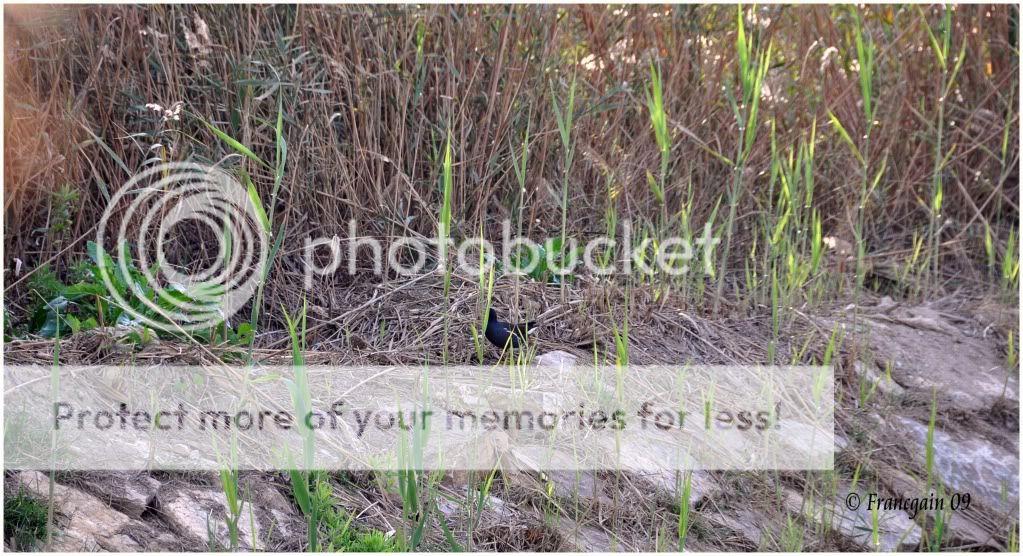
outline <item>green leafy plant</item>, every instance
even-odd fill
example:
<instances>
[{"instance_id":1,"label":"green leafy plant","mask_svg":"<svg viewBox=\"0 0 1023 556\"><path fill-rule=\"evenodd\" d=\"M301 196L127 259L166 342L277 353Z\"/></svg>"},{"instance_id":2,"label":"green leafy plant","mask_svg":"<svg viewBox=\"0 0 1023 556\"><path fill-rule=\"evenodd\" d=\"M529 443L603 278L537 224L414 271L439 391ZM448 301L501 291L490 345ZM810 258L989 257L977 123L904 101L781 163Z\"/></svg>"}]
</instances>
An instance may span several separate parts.
<instances>
[{"instance_id":1,"label":"green leafy plant","mask_svg":"<svg viewBox=\"0 0 1023 556\"><path fill-rule=\"evenodd\" d=\"M1006 346L1006 364L1011 374L1018 374L1019 368L1018 352L1016 347L1014 331L1010 330L1007 335Z\"/></svg>"},{"instance_id":2,"label":"green leafy plant","mask_svg":"<svg viewBox=\"0 0 1023 556\"><path fill-rule=\"evenodd\" d=\"M319 518L319 536L323 541L322 549L327 552L394 552L398 549L393 538L378 530L359 531L353 524L354 515L336 506L332 487L324 473L319 473L313 478L314 484L311 501Z\"/></svg>"},{"instance_id":3,"label":"green leafy plant","mask_svg":"<svg viewBox=\"0 0 1023 556\"><path fill-rule=\"evenodd\" d=\"M495 477L497 473L497 467L493 468L478 484L476 489L467 489L469 516L469 523L467 528L469 533L467 536L470 550L474 540L473 533L479 524L487 505Z\"/></svg>"},{"instance_id":4,"label":"green leafy plant","mask_svg":"<svg viewBox=\"0 0 1023 556\"><path fill-rule=\"evenodd\" d=\"M71 285L64 284L47 268L40 269L30 279L29 289L40 301L29 321L28 330L43 337L67 336L99 327L122 325L134 329L119 340L143 346L159 333L139 324L132 312L161 322L184 306L216 306L223 292L216 288L201 287L190 289L177 286L163 287L151 284L145 274L138 269L130 259L124 263L128 273L99 245L91 241L86 243L90 261L77 264L73 273L80 279ZM220 340L241 345L252 337L252 328L246 322L233 329L223 320L210 325L209 329L194 331L186 336L210 343ZM110 286L115 289L124 303L118 302L111 296L103 277L108 276ZM160 334L170 337L182 337L186 334L165 331ZM159 311L146 304L144 300L156 305Z\"/></svg>"},{"instance_id":5,"label":"green leafy plant","mask_svg":"<svg viewBox=\"0 0 1023 556\"><path fill-rule=\"evenodd\" d=\"M802 552L804 543L804 536L805 526L800 518L793 518L792 514L787 514L786 519L785 526L781 533L780 545L782 550L786 552Z\"/></svg>"},{"instance_id":6,"label":"green leafy plant","mask_svg":"<svg viewBox=\"0 0 1023 556\"><path fill-rule=\"evenodd\" d=\"M452 217L453 178L452 174L453 160L451 138L450 132L447 138L442 165L442 202L438 224L438 232L439 259L438 263L444 274L443 290L444 308L444 320L442 361L446 364L448 356L448 341L450 330L450 293L452 269L448 261L448 242L451 233Z\"/></svg>"},{"instance_id":7,"label":"green leafy plant","mask_svg":"<svg viewBox=\"0 0 1023 556\"><path fill-rule=\"evenodd\" d=\"M650 188L662 210L662 219L661 226L665 225L665 181L667 177L672 141L668 126L668 119L664 105L661 75L659 70L651 61L650 70L650 78L651 84L646 93L647 99L647 106L656 141L660 155L660 166L659 179L655 179L653 175L648 171L647 176L648 187Z\"/></svg>"},{"instance_id":8,"label":"green leafy plant","mask_svg":"<svg viewBox=\"0 0 1023 556\"><path fill-rule=\"evenodd\" d=\"M69 184L64 184L51 194L51 216L50 225L48 230L50 237L57 241L61 241L71 226L79 205L79 190L74 188Z\"/></svg>"},{"instance_id":9,"label":"green leafy plant","mask_svg":"<svg viewBox=\"0 0 1023 556\"><path fill-rule=\"evenodd\" d=\"M967 43L963 41L957 55L952 59L951 40L953 32L952 11L950 7L942 5L942 17L939 27L940 37L936 35L929 24L924 24L938 68L939 91L934 126L934 155L931 176L932 185L928 234L930 247L929 252L932 280L938 280L940 238L942 227L942 212L944 196L944 179L945 169L956 148L954 144L946 151L944 146L946 118L945 113L948 97L954 87L957 76L964 63ZM925 22L926 18L922 8L917 6Z\"/></svg>"},{"instance_id":10,"label":"green leafy plant","mask_svg":"<svg viewBox=\"0 0 1023 556\"><path fill-rule=\"evenodd\" d=\"M46 503L26 493L23 489L19 489L16 494L5 496L4 505L4 542L14 551L28 551L32 550L46 537L47 531L48 508Z\"/></svg>"},{"instance_id":11,"label":"green leafy plant","mask_svg":"<svg viewBox=\"0 0 1023 556\"><path fill-rule=\"evenodd\" d=\"M934 443L937 415L937 390L933 392L929 419L927 428L925 450L926 488L928 492L931 490L932 485L936 479L934 473L935 451Z\"/></svg>"},{"instance_id":12,"label":"green leafy plant","mask_svg":"<svg viewBox=\"0 0 1023 556\"><path fill-rule=\"evenodd\" d=\"M423 540L426 528L435 509L436 484L443 475L443 471L431 474L425 470L424 459L425 447L430 435L429 420L424 419L411 423L405 423L403 414L399 413L398 425L399 429L397 456L398 461L397 478L398 493L401 499L404 535L401 539L401 550L412 551L418 550ZM424 382L422 395L424 404L418 411L428 411L429 387L428 383Z\"/></svg>"},{"instance_id":13,"label":"green leafy plant","mask_svg":"<svg viewBox=\"0 0 1023 556\"><path fill-rule=\"evenodd\" d=\"M579 245L567 251L562 249L562 237L554 237L546 240L542 245L524 246L519 246L518 251L513 254L510 268L502 270L520 272L524 272L532 279L540 283L559 284L572 278L571 272L580 260L584 247Z\"/></svg>"},{"instance_id":14,"label":"green leafy plant","mask_svg":"<svg viewBox=\"0 0 1023 556\"><path fill-rule=\"evenodd\" d=\"M930 551L935 552L941 551L941 545L945 535L949 516L947 512L951 511L946 507L934 509L932 513L933 521L933 526L927 537L927 546ZM938 499L945 499L945 490L939 483L936 494Z\"/></svg>"}]
</instances>

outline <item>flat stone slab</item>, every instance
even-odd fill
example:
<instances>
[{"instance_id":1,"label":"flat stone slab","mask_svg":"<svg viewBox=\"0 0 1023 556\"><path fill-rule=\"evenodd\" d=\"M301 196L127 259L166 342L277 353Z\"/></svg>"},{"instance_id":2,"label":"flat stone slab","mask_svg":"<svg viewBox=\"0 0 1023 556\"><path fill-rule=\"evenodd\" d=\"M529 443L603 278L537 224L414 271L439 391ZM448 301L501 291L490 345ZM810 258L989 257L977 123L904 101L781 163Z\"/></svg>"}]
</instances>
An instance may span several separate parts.
<instances>
[{"instance_id":1,"label":"flat stone slab","mask_svg":"<svg viewBox=\"0 0 1023 556\"><path fill-rule=\"evenodd\" d=\"M1015 513L1019 506L1019 469L1018 448L1013 446L1013 451L993 444L986 439L959 433L950 433L936 428L934 432L934 464L936 473L947 487L962 493L970 493L973 499L992 509L1008 513ZM915 445L912 451L919 454L920 462L924 463L927 441L927 426L907 417L895 416L889 422Z\"/></svg>"},{"instance_id":2,"label":"flat stone slab","mask_svg":"<svg viewBox=\"0 0 1023 556\"><path fill-rule=\"evenodd\" d=\"M876 365L880 368L890 365L892 379L903 388L930 393L935 389L954 401L957 407L966 410L985 410L1002 399L1019 402L1019 380L1006 370L1004 360L991 340L970 335L949 322L938 312L925 307L901 307L880 315L865 315L870 324L869 340Z\"/></svg>"},{"instance_id":3,"label":"flat stone slab","mask_svg":"<svg viewBox=\"0 0 1023 556\"><path fill-rule=\"evenodd\" d=\"M221 548L230 548L230 538L226 520L229 514L226 496L223 492L200 488L183 488L172 486L162 488L158 496L160 513L165 522L179 534L191 541L208 545L213 541ZM239 549L252 550L254 545L259 543L259 527L253 521L251 516L255 514L256 509L246 503L242 508L238 524L239 532Z\"/></svg>"},{"instance_id":4,"label":"flat stone slab","mask_svg":"<svg viewBox=\"0 0 1023 556\"><path fill-rule=\"evenodd\" d=\"M135 519L139 519L144 511L152 505L157 493L160 489L161 483L147 474L135 472L111 472L96 476L88 482L88 489L99 498L118 510Z\"/></svg>"},{"instance_id":5,"label":"flat stone slab","mask_svg":"<svg viewBox=\"0 0 1023 556\"><path fill-rule=\"evenodd\" d=\"M130 517L111 508L95 496L64 485L55 484L53 489L55 511L66 519L66 523L58 523L59 530L54 532L53 541L46 549L50 551L64 552L127 551L142 551L144 547L122 532L132 521ZM39 471L25 471L17 474L15 481L16 485L30 495L41 500L49 500L49 477Z\"/></svg>"},{"instance_id":6,"label":"flat stone slab","mask_svg":"<svg viewBox=\"0 0 1023 556\"><path fill-rule=\"evenodd\" d=\"M921 529L903 510L878 508L877 542L873 537L873 515L868 503L870 493L860 484L854 491L849 484L840 484L837 489L835 498L807 502L799 494L791 492L785 502L787 509L796 513L800 513L857 543L866 550L872 551L879 550L885 552L913 550L918 546L922 537ZM855 492L859 504L854 508L850 508L845 501Z\"/></svg>"}]
</instances>

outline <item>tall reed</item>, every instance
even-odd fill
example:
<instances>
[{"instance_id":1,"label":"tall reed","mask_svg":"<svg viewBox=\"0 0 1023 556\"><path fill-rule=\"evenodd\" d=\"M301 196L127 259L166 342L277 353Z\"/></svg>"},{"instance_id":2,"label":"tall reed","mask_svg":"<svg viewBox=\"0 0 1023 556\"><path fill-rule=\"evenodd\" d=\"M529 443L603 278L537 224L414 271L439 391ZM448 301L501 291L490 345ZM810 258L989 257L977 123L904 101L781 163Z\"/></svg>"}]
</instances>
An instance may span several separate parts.
<instances>
[{"instance_id":1,"label":"tall reed","mask_svg":"<svg viewBox=\"0 0 1023 556\"><path fill-rule=\"evenodd\" d=\"M728 269L736 217L739 201L744 189L744 181L747 161L754 146L759 126L759 108L763 83L770 65L772 46L769 42L766 48L762 48L756 35L747 37L744 20L743 8L740 4L737 8L736 26L737 78L740 85L741 97L737 100L728 86L724 87L725 96L734 114L739 132L736 144L735 158L731 161L732 177L728 192L728 213L725 225L725 239L717 279L713 309L715 315L719 312L724 292L724 284Z\"/></svg>"}]
</instances>

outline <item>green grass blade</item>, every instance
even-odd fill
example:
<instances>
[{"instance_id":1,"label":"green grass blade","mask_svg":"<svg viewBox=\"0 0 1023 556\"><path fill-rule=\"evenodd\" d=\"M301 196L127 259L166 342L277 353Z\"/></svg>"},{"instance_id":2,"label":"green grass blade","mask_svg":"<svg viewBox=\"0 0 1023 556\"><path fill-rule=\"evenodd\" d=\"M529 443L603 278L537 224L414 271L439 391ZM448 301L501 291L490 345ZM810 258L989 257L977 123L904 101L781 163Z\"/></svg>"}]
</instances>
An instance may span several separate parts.
<instances>
[{"instance_id":1,"label":"green grass blade","mask_svg":"<svg viewBox=\"0 0 1023 556\"><path fill-rule=\"evenodd\" d=\"M865 165L865 161L859 150L849 134L845 129L836 116L829 110L828 115L832 125L839 134L840 138L846 143L850 150L861 165Z\"/></svg>"},{"instance_id":2,"label":"green grass blade","mask_svg":"<svg viewBox=\"0 0 1023 556\"><path fill-rule=\"evenodd\" d=\"M248 148L240 142L210 123L200 116L192 114L213 133L213 134L226 143L237 152L245 156L251 160L267 168L271 167Z\"/></svg>"},{"instance_id":3,"label":"green grass blade","mask_svg":"<svg viewBox=\"0 0 1023 556\"><path fill-rule=\"evenodd\" d=\"M247 172L240 170L241 174L245 183L250 201L253 206L265 234L271 235L272 231L268 217L265 210L259 193Z\"/></svg>"}]
</instances>

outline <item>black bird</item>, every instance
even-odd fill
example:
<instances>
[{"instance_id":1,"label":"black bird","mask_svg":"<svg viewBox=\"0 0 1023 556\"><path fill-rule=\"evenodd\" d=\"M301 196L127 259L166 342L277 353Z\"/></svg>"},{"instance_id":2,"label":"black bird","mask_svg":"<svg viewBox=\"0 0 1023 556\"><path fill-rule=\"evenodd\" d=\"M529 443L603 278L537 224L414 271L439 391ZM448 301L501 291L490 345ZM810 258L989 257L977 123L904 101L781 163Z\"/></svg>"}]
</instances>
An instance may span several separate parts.
<instances>
[{"instance_id":1,"label":"black bird","mask_svg":"<svg viewBox=\"0 0 1023 556\"><path fill-rule=\"evenodd\" d=\"M501 322L493 308L490 308L485 332L485 336L492 344L501 349L505 348L509 341L513 347L518 348L520 345L520 341L524 341L528 331L536 327L536 321L516 325Z\"/></svg>"}]
</instances>

